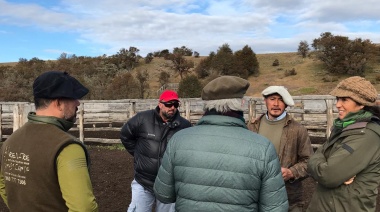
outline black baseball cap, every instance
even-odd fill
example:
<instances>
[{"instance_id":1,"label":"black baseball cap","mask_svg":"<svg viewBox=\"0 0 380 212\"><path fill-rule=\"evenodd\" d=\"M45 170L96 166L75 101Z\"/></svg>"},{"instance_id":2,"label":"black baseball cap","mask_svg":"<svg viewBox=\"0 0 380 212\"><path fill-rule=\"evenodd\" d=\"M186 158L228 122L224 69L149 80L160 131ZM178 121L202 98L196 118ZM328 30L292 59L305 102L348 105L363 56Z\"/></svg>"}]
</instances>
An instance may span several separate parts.
<instances>
[{"instance_id":1,"label":"black baseball cap","mask_svg":"<svg viewBox=\"0 0 380 212\"><path fill-rule=\"evenodd\" d=\"M61 98L80 99L90 91L85 87L77 80L66 72L56 71L49 71L42 74L36 78L33 84L33 92L34 98L39 98L54 99Z\"/></svg>"}]
</instances>

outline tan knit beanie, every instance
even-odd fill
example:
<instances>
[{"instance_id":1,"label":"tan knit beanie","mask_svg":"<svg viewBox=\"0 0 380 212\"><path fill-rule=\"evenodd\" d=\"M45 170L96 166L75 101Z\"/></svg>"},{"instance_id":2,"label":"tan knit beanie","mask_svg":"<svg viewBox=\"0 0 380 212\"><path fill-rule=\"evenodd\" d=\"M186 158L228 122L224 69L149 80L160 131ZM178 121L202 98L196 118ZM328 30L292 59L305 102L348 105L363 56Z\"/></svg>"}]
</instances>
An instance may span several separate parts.
<instances>
[{"instance_id":1,"label":"tan knit beanie","mask_svg":"<svg viewBox=\"0 0 380 212\"><path fill-rule=\"evenodd\" d=\"M349 97L351 98L358 103L362 105L368 106L372 106L375 105L376 100L378 96L377 90L376 89L369 81L364 78L357 76L353 76L355 77L350 77L340 82L336 87L336 88L331 91L330 94L331 95L338 97Z\"/></svg>"}]
</instances>

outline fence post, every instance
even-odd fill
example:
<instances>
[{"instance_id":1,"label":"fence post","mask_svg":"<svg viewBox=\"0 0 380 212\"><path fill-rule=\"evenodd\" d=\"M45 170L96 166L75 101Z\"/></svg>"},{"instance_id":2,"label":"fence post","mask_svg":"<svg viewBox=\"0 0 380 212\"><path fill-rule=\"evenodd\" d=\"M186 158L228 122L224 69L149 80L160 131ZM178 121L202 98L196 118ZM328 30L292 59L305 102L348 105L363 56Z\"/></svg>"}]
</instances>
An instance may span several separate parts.
<instances>
[{"instance_id":1,"label":"fence post","mask_svg":"<svg viewBox=\"0 0 380 212\"><path fill-rule=\"evenodd\" d=\"M13 108L13 132L17 130L20 126L19 108L19 104L15 104Z\"/></svg>"},{"instance_id":2,"label":"fence post","mask_svg":"<svg viewBox=\"0 0 380 212\"><path fill-rule=\"evenodd\" d=\"M79 130L79 139L83 144L84 142L84 103L80 103L79 110L79 128L78 126Z\"/></svg>"},{"instance_id":3,"label":"fence post","mask_svg":"<svg viewBox=\"0 0 380 212\"><path fill-rule=\"evenodd\" d=\"M136 109L136 103L137 102L133 101L130 106L129 114L129 118L131 118L135 115Z\"/></svg>"},{"instance_id":4,"label":"fence post","mask_svg":"<svg viewBox=\"0 0 380 212\"><path fill-rule=\"evenodd\" d=\"M0 104L0 143L2 140L2 128L3 130L2 125L2 104Z\"/></svg>"},{"instance_id":5,"label":"fence post","mask_svg":"<svg viewBox=\"0 0 380 212\"><path fill-rule=\"evenodd\" d=\"M326 99L325 102L326 100L327 112L326 117L327 121L326 134L326 138L329 138L331 132L330 131L331 128L333 124L333 104L334 100L330 99Z\"/></svg>"},{"instance_id":6,"label":"fence post","mask_svg":"<svg viewBox=\"0 0 380 212\"><path fill-rule=\"evenodd\" d=\"M187 101L185 101L185 118L189 121L191 122L190 117L190 103L187 99Z\"/></svg>"},{"instance_id":7,"label":"fence post","mask_svg":"<svg viewBox=\"0 0 380 212\"><path fill-rule=\"evenodd\" d=\"M31 106L32 105L23 103L21 104L15 104L13 108L13 132L20 128L22 125L26 123L28 119L27 118L28 113L31 111Z\"/></svg>"},{"instance_id":8,"label":"fence post","mask_svg":"<svg viewBox=\"0 0 380 212\"><path fill-rule=\"evenodd\" d=\"M248 118L249 116L249 121L253 120L252 119L252 118L256 118L256 100L254 100L250 99L248 102L249 106L249 110L248 114L249 112Z\"/></svg>"}]
</instances>

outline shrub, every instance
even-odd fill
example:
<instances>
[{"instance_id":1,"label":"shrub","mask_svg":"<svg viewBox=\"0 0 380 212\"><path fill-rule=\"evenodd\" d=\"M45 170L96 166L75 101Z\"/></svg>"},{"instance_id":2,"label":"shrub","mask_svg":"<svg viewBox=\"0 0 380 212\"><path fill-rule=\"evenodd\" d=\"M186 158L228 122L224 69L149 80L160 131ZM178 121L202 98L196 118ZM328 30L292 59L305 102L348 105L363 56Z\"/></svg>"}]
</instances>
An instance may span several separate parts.
<instances>
[{"instance_id":1,"label":"shrub","mask_svg":"<svg viewBox=\"0 0 380 212\"><path fill-rule=\"evenodd\" d=\"M297 73L294 67L293 69L289 70L285 70L285 74L284 72L286 78L286 76L297 75Z\"/></svg>"},{"instance_id":2,"label":"shrub","mask_svg":"<svg viewBox=\"0 0 380 212\"><path fill-rule=\"evenodd\" d=\"M195 75L188 75L181 80L179 84L178 95L182 98L197 98L201 96L202 86L201 82L198 79Z\"/></svg>"},{"instance_id":3,"label":"shrub","mask_svg":"<svg viewBox=\"0 0 380 212\"><path fill-rule=\"evenodd\" d=\"M272 66L279 66L280 64L278 59L275 59L273 63L272 62Z\"/></svg>"}]
</instances>

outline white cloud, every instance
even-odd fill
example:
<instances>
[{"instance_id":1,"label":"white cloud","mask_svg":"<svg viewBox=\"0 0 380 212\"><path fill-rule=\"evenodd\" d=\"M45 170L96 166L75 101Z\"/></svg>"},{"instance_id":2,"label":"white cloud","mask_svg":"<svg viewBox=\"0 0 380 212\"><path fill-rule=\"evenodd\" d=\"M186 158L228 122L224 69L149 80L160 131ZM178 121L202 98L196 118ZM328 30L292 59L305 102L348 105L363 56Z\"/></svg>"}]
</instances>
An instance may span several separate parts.
<instances>
[{"instance_id":1,"label":"white cloud","mask_svg":"<svg viewBox=\"0 0 380 212\"><path fill-rule=\"evenodd\" d=\"M142 55L154 51L182 46L186 46L205 55L212 51L216 51L218 47L227 42L235 50L249 44L255 52L273 52L296 51L299 41L306 40L310 42L324 32L354 37L361 37L379 42L379 27L380 14L376 10L377 1L369 0L363 2L351 0L328 0L324 1L308 0L281 0L277 1L255 0L239 0L229 1L211 0L207 1L183 0L131 0L127 1L117 0L100 1L84 0L72 0L60 1L57 5L44 6L36 3L24 4L16 4L0 0L0 24L35 27L46 31L73 32L79 34L77 41L79 45L87 45L96 52L96 45L101 52L105 54L113 54L121 48L132 46L139 48Z\"/></svg>"}]
</instances>

